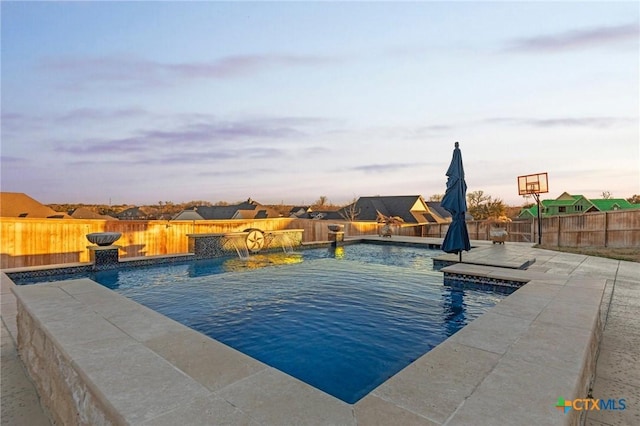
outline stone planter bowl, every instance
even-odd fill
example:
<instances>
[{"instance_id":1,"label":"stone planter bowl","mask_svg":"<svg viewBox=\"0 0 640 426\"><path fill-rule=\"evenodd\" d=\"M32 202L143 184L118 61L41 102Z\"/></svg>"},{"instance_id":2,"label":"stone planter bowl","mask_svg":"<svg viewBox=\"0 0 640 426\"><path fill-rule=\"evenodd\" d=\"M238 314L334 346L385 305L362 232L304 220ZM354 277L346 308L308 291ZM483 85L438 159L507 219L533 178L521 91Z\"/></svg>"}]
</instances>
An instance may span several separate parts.
<instances>
[{"instance_id":1,"label":"stone planter bowl","mask_svg":"<svg viewBox=\"0 0 640 426\"><path fill-rule=\"evenodd\" d=\"M97 233L91 233L86 235L86 237L90 242L98 245L99 246L110 246L121 237L121 233L113 232L99 232Z\"/></svg>"},{"instance_id":2,"label":"stone planter bowl","mask_svg":"<svg viewBox=\"0 0 640 426\"><path fill-rule=\"evenodd\" d=\"M328 225L328 229L333 232L339 232L343 231L344 227L344 225L336 224L330 224L332 225Z\"/></svg>"}]
</instances>

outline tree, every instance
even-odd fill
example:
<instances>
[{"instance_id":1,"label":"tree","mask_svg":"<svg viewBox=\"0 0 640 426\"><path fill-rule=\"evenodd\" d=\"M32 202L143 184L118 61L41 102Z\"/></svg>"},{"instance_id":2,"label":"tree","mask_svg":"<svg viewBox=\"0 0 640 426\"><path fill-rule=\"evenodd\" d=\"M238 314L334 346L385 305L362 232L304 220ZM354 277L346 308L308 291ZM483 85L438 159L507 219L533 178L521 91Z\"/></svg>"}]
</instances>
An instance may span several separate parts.
<instances>
[{"instance_id":1,"label":"tree","mask_svg":"<svg viewBox=\"0 0 640 426\"><path fill-rule=\"evenodd\" d=\"M360 209L357 208L357 200L355 195L350 204L344 207L339 213L342 218L350 222L352 222L356 220L360 213Z\"/></svg>"},{"instance_id":2,"label":"tree","mask_svg":"<svg viewBox=\"0 0 640 426\"><path fill-rule=\"evenodd\" d=\"M628 201L633 204L640 204L640 194L635 194L631 197L626 199Z\"/></svg>"},{"instance_id":3,"label":"tree","mask_svg":"<svg viewBox=\"0 0 640 426\"><path fill-rule=\"evenodd\" d=\"M434 194L429 197L428 201L441 202L443 197L444 197L444 194Z\"/></svg>"},{"instance_id":4,"label":"tree","mask_svg":"<svg viewBox=\"0 0 640 426\"><path fill-rule=\"evenodd\" d=\"M602 199L611 199L612 197L612 193L609 191L603 191L601 194Z\"/></svg>"},{"instance_id":5,"label":"tree","mask_svg":"<svg viewBox=\"0 0 640 426\"><path fill-rule=\"evenodd\" d=\"M489 200L486 205L487 218L498 218L506 216L506 210L507 210L506 206L501 199L497 199L493 200Z\"/></svg>"},{"instance_id":6,"label":"tree","mask_svg":"<svg viewBox=\"0 0 640 426\"><path fill-rule=\"evenodd\" d=\"M506 206L500 198L493 200L490 195L485 195L483 191L479 190L467 194L468 213L473 216L475 220L485 220L491 218L498 218L502 216L506 216Z\"/></svg>"},{"instance_id":7,"label":"tree","mask_svg":"<svg viewBox=\"0 0 640 426\"><path fill-rule=\"evenodd\" d=\"M321 195L318 199L314 204L315 207L320 208L324 207L327 204L328 198L327 196Z\"/></svg>"},{"instance_id":8,"label":"tree","mask_svg":"<svg viewBox=\"0 0 640 426\"><path fill-rule=\"evenodd\" d=\"M484 207L483 204L491 199L491 197L484 194L484 191L478 190L480 191L474 191L467 194L467 204L468 212L477 220L481 220L486 218L487 214Z\"/></svg>"}]
</instances>

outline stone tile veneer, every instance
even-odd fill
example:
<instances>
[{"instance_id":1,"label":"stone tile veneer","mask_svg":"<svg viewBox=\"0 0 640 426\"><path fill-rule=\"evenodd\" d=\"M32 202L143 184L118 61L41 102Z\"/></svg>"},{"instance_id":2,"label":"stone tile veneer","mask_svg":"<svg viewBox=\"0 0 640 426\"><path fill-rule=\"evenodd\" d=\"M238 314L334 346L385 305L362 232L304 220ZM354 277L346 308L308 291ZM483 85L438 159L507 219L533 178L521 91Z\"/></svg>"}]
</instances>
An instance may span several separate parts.
<instances>
[{"instance_id":1,"label":"stone tile veneer","mask_svg":"<svg viewBox=\"0 0 640 426\"><path fill-rule=\"evenodd\" d=\"M234 232L232 233L194 234L188 234L189 243L188 244L189 252L194 254L198 259L202 259L236 255L236 244L240 244L249 232ZM261 251L268 251L281 250L286 243L291 244L292 248L301 246L303 229L289 229L291 230L264 231L264 245Z\"/></svg>"}]
</instances>

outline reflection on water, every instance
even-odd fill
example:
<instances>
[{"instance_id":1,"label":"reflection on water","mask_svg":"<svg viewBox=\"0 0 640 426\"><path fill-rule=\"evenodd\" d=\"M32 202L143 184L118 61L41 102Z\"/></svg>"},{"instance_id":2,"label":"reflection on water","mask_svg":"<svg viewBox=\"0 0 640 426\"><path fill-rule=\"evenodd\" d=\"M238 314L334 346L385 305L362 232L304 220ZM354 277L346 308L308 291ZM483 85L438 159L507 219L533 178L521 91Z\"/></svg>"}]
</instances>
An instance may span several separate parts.
<instances>
[{"instance_id":1,"label":"reflection on water","mask_svg":"<svg viewBox=\"0 0 640 426\"><path fill-rule=\"evenodd\" d=\"M333 258L339 259L343 259L345 256L345 250L343 246L339 246L335 247L330 247L329 250L329 256Z\"/></svg>"},{"instance_id":2,"label":"reflection on water","mask_svg":"<svg viewBox=\"0 0 640 426\"><path fill-rule=\"evenodd\" d=\"M453 335L455 333L467 323L464 299L464 290L448 287L444 287L442 295L444 300L443 306L444 310L443 320L449 336Z\"/></svg>"},{"instance_id":3,"label":"reflection on water","mask_svg":"<svg viewBox=\"0 0 640 426\"><path fill-rule=\"evenodd\" d=\"M283 265L289 265L303 262L303 254L294 252L292 253L276 253L252 254L246 258L221 258L196 261L189 265L188 270L188 276L195 277L205 276L229 272L236 272L257 269L270 266Z\"/></svg>"},{"instance_id":4,"label":"reflection on water","mask_svg":"<svg viewBox=\"0 0 640 426\"><path fill-rule=\"evenodd\" d=\"M234 272L262 268L267 266L296 264L303 262L303 255L300 253L279 253L257 254L252 255L245 259L234 258L225 260L222 267L225 272Z\"/></svg>"},{"instance_id":5,"label":"reflection on water","mask_svg":"<svg viewBox=\"0 0 640 426\"><path fill-rule=\"evenodd\" d=\"M120 281L120 270L104 270L106 271L95 272L95 280L101 284L111 289L118 289Z\"/></svg>"}]
</instances>

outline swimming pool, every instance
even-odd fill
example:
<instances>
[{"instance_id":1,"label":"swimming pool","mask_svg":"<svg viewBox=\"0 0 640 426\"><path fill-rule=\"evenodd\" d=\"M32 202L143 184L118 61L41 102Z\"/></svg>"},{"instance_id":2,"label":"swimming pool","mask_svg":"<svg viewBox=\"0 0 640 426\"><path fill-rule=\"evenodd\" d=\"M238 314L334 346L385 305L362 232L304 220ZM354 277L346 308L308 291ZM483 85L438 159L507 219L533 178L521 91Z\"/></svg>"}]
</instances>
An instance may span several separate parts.
<instances>
[{"instance_id":1,"label":"swimming pool","mask_svg":"<svg viewBox=\"0 0 640 426\"><path fill-rule=\"evenodd\" d=\"M464 290L443 286L441 273L432 270L432 258L442 251L384 245L359 244L331 249L312 249L294 253L275 253L253 256L249 259L219 259L132 269L104 271L93 274L91 278L113 290L307 383L348 403L354 403L397 372L434 347L506 296L479 290Z\"/></svg>"}]
</instances>

